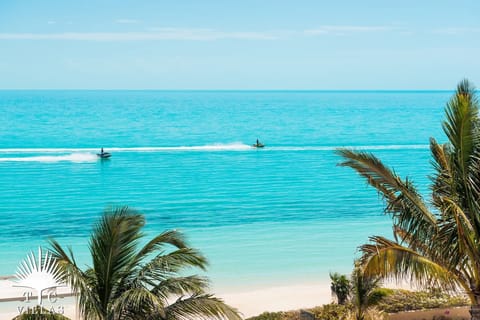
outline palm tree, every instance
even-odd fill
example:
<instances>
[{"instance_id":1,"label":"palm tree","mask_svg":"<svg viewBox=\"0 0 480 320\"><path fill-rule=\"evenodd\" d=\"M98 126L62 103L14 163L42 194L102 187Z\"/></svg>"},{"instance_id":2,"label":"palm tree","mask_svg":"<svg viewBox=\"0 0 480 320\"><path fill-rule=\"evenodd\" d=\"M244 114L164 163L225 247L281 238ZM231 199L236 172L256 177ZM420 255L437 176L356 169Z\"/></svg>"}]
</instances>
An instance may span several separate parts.
<instances>
[{"instance_id":1,"label":"palm tree","mask_svg":"<svg viewBox=\"0 0 480 320\"><path fill-rule=\"evenodd\" d=\"M80 311L85 319L106 320L129 319L224 319L241 319L236 310L223 303L223 301L205 292L209 281L205 278L195 275L190 276L184 275L183 269L193 267L205 270L207 262L204 256L187 245L181 233L174 230L166 231L156 236L140 249L139 242L144 234L140 231L145 223L144 216L127 207L106 209L104 214L94 227L89 244L93 265L83 272L78 265L70 248L68 255L57 241L50 240L51 250L60 267L64 272L67 281L77 296Z\"/></svg>"},{"instance_id":2,"label":"palm tree","mask_svg":"<svg viewBox=\"0 0 480 320\"><path fill-rule=\"evenodd\" d=\"M370 237L370 243L361 246L362 255L361 262L364 272L368 275L375 275L415 281L421 285L446 289L461 289L469 296L471 303L471 315L474 320L480 320L480 123L478 117L479 104L473 86L466 80L459 83L456 92L446 106L446 119L443 123L443 128L449 142L445 144L438 144L434 138L429 139L435 173L432 177L432 200L428 203L423 199L410 179L402 179L372 154L343 148L337 151L345 160L338 165L352 167L372 186L381 194L386 203L385 212L392 217L394 229L394 239L377 236Z\"/></svg>"},{"instance_id":3,"label":"palm tree","mask_svg":"<svg viewBox=\"0 0 480 320\"><path fill-rule=\"evenodd\" d=\"M331 291L333 296L334 294L337 298L337 303L341 305L343 305L347 302L350 292L350 280L345 276L347 275L341 275L338 273L332 273L334 274L330 274L331 284Z\"/></svg>"},{"instance_id":4,"label":"palm tree","mask_svg":"<svg viewBox=\"0 0 480 320\"><path fill-rule=\"evenodd\" d=\"M356 267L353 271L352 275L351 284L351 301L355 308L355 320L364 320L367 312L379 301L379 297L374 290L380 286L380 277L373 275L366 275L360 267Z\"/></svg>"}]
</instances>

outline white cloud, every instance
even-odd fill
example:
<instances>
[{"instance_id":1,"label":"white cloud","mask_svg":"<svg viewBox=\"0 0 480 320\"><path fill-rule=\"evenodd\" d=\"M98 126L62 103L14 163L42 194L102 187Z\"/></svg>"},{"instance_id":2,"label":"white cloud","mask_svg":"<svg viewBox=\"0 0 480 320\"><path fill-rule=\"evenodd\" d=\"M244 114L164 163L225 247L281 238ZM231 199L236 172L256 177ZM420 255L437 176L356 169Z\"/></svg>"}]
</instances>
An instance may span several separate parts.
<instances>
[{"instance_id":1,"label":"white cloud","mask_svg":"<svg viewBox=\"0 0 480 320\"><path fill-rule=\"evenodd\" d=\"M393 30L393 28L384 26L340 26L321 26L317 28L300 31L289 30L271 31L221 31L213 29L203 28L152 28L145 31L115 32L74 32L52 33L0 33L0 40L60 40L83 41L151 41L174 40L209 41L235 39L236 40L275 40L295 37L325 35L342 35L354 33L358 33L379 32ZM135 20L123 19L118 19L117 23L134 23Z\"/></svg>"},{"instance_id":2,"label":"white cloud","mask_svg":"<svg viewBox=\"0 0 480 320\"><path fill-rule=\"evenodd\" d=\"M342 35L354 33L380 32L385 31L389 31L393 29L387 26L362 26L340 25L328 25L326 26L321 26L317 28L313 29L304 30L304 34L313 36L318 35L328 35L326 34L335 35Z\"/></svg>"},{"instance_id":3,"label":"white cloud","mask_svg":"<svg viewBox=\"0 0 480 320\"><path fill-rule=\"evenodd\" d=\"M461 35L472 34L480 33L480 28L457 27L448 27L446 28L441 28L433 30L433 33L437 34L448 35Z\"/></svg>"},{"instance_id":4,"label":"white cloud","mask_svg":"<svg viewBox=\"0 0 480 320\"><path fill-rule=\"evenodd\" d=\"M164 37L168 39L191 40L213 40L232 39L255 40L270 40L277 39L278 36L272 33L266 32L250 32L236 31L228 32L205 28L198 28L194 29L184 28L151 28L150 30L155 34L160 37Z\"/></svg>"},{"instance_id":5,"label":"white cloud","mask_svg":"<svg viewBox=\"0 0 480 320\"><path fill-rule=\"evenodd\" d=\"M115 20L116 23L123 24L134 24L139 23L139 21L134 19L126 19L122 18L124 19L119 19Z\"/></svg>"},{"instance_id":6,"label":"white cloud","mask_svg":"<svg viewBox=\"0 0 480 320\"><path fill-rule=\"evenodd\" d=\"M271 33L255 32L225 32L208 29L190 29L168 28L158 28L148 32L76 32L54 33L0 33L0 40L65 40L88 41L132 41L155 40L187 40L206 41L230 39L253 40L270 40L277 39L277 36Z\"/></svg>"}]
</instances>

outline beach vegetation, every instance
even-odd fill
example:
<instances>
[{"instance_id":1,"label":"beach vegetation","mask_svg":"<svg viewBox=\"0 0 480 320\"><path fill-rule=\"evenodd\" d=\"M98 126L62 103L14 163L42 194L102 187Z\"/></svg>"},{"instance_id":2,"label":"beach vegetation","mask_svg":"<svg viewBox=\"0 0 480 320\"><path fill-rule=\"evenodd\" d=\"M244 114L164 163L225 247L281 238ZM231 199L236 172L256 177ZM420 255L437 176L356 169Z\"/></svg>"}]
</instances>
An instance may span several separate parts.
<instances>
[{"instance_id":1,"label":"beach vegetation","mask_svg":"<svg viewBox=\"0 0 480 320\"><path fill-rule=\"evenodd\" d=\"M206 270L207 260L199 251L190 247L181 232L174 230L167 230L155 236L141 248L140 243L144 235L141 231L145 224L145 217L136 211L127 207L107 208L103 215L95 225L89 243L92 265L84 270L77 264L71 249L66 250L54 239L50 240L51 251L65 275L65 280L71 287L77 297L79 310L84 319L100 320L131 319L223 319L241 319L237 311L218 298L208 293L208 279L202 276L186 274L192 269Z\"/></svg>"},{"instance_id":2,"label":"beach vegetation","mask_svg":"<svg viewBox=\"0 0 480 320\"><path fill-rule=\"evenodd\" d=\"M264 312L260 315L248 318L247 320L299 320L300 318L300 311L289 311L283 312Z\"/></svg>"},{"instance_id":3,"label":"beach vegetation","mask_svg":"<svg viewBox=\"0 0 480 320\"><path fill-rule=\"evenodd\" d=\"M467 306L469 302L468 298L463 295L451 295L437 290L431 291L413 291L402 289L376 288L369 294L373 307L368 308L364 313L364 319L377 320L388 319L390 315L402 312L409 311L432 310L432 314L439 308L452 308L451 311L456 307ZM350 301L343 305L332 303L306 310L315 315L315 319L328 320L356 320L358 315L356 306ZM271 312L266 312L254 317L248 318L248 320L300 320L300 310L295 311ZM453 319L452 317L439 315L434 319ZM414 317L414 313L410 313L413 319L419 319ZM433 319L431 317L425 319Z\"/></svg>"},{"instance_id":4,"label":"beach vegetation","mask_svg":"<svg viewBox=\"0 0 480 320\"><path fill-rule=\"evenodd\" d=\"M336 297L337 303L342 305L346 303L348 300L350 294L351 286L350 280L348 279L346 275L342 275L338 273L330 273L331 285L331 289L332 295Z\"/></svg>"},{"instance_id":5,"label":"beach vegetation","mask_svg":"<svg viewBox=\"0 0 480 320\"><path fill-rule=\"evenodd\" d=\"M342 304L332 303L330 304L326 304L320 307L308 309L309 313L313 315L315 319L322 320L355 320L355 313L353 304L349 303ZM248 320L301 320L301 310L294 310L296 311L276 312L265 312L257 316L246 319ZM370 320L383 320L385 317L385 315L380 313L376 314L370 313Z\"/></svg>"},{"instance_id":6,"label":"beach vegetation","mask_svg":"<svg viewBox=\"0 0 480 320\"><path fill-rule=\"evenodd\" d=\"M348 309L351 314L349 317L358 320L372 319L372 316L366 316L381 313L373 307L384 297L383 291L377 291L380 284L380 277L369 275L365 275L360 267L355 267L350 280L347 276L336 273L330 274L332 295L337 296L337 303L340 305L345 305L348 303L351 308ZM325 312L326 309L321 312Z\"/></svg>"},{"instance_id":7,"label":"beach vegetation","mask_svg":"<svg viewBox=\"0 0 480 320\"><path fill-rule=\"evenodd\" d=\"M463 295L451 295L438 291L413 291L402 289L387 289L386 291L382 288L375 291L383 291L383 296L376 305L378 309L388 313L396 313L404 311L422 310L438 308L467 306L469 302L468 298Z\"/></svg>"},{"instance_id":8,"label":"beach vegetation","mask_svg":"<svg viewBox=\"0 0 480 320\"><path fill-rule=\"evenodd\" d=\"M380 282L380 278L375 275L370 275L364 274L362 268L357 267L353 270L351 282L351 296L350 300L354 307L355 311L355 320L362 320L375 318L377 316L371 316L374 314L376 315L380 313L374 306L384 297L375 290L379 288Z\"/></svg>"},{"instance_id":9,"label":"beach vegetation","mask_svg":"<svg viewBox=\"0 0 480 320\"><path fill-rule=\"evenodd\" d=\"M448 141L442 144L431 138L430 145L434 173L431 177L431 199L427 202L420 193L410 177L402 178L392 169L383 164L376 156L368 152L343 148L336 151L344 159L339 165L354 168L385 200L385 212L393 218L393 237L374 236L370 237L370 242L360 247L362 256L360 261L364 274L412 282L424 287L437 288L447 291L463 291L470 299L472 320L480 320L480 128L480 122L478 116L479 103L474 89L467 79L458 84L456 91L446 106L445 119L442 125Z\"/></svg>"},{"instance_id":10,"label":"beach vegetation","mask_svg":"<svg viewBox=\"0 0 480 320\"><path fill-rule=\"evenodd\" d=\"M330 303L332 304L326 304L321 307L311 309L310 311L314 314L316 320L317 319L334 320L334 319L343 320L353 320L353 308L352 304L348 303L342 305L338 304Z\"/></svg>"}]
</instances>

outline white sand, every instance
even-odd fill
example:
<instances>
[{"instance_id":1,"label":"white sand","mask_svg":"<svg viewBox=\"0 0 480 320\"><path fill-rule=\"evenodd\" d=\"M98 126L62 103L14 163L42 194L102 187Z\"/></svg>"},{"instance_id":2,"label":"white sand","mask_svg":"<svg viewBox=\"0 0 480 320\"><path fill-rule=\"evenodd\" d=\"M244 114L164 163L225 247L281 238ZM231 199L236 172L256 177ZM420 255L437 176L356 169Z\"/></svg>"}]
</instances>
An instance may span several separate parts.
<instances>
[{"instance_id":1,"label":"white sand","mask_svg":"<svg viewBox=\"0 0 480 320\"><path fill-rule=\"evenodd\" d=\"M223 299L228 304L236 308L242 313L244 317L249 317L260 314L265 311L285 311L318 306L325 304L330 303L332 299L329 284L301 284L297 285L293 285L263 288L240 292L220 292L216 295Z\"/></svg>"},{"instance_id":2,"label":"white sand","mask_svg":"<svg viewBox=\"0 0 480 320\"><path fill-rule=\"evenodd\" d=\"M259 288L249 290L245 289L237 289L236 291L222 290L218 290L215 295L237 309L246 317L257 315L265 311L285 311L303 308L309 308L331 302L330 288L329 283L320 284L304 284ZM18 314L18 307L25 306L23 294L25 289L12 287L14 283L10 280L0 280L0 300L16 297L16 301L0 302L0 319L11 319ZM74 299L71 297L59 299L55 305L57 307L60 305L64 306L66 316L76 320L74 304ZM62 293L68 292L67 288L62 288L57 292ZM30 303L33 307L35 299ZM46 302L46 307L49 308Z\"/></svg>"}]
</instances>

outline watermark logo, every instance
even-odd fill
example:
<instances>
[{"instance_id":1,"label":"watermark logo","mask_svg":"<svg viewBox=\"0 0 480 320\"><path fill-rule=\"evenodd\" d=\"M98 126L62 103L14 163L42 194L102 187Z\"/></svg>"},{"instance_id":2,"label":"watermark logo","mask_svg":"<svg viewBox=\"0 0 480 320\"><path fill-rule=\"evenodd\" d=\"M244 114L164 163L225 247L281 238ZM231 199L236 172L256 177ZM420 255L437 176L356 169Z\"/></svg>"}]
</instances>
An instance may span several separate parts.
<instances>
[{"instance_id":1,"label":"watermark logo","mask_svg":"<svg viewBox=\"0 0 480 320\"><path fill-rule=\"evenodd\" d=\"M62 280L63 275L51 253L47 251L42 255L42 250L39 246L37 258L33 252L33 251L20 263L15 274L16 280L14 287L21 287L33 290L24 292L25 302L30 302L30 298L36 293L37 299L37 306L42 307L43 299L45 295L50 303L56 303L56 289L65 286ZM24 308L19 308L19 312L22 313Z\"/></svg>"}]
</instances>

